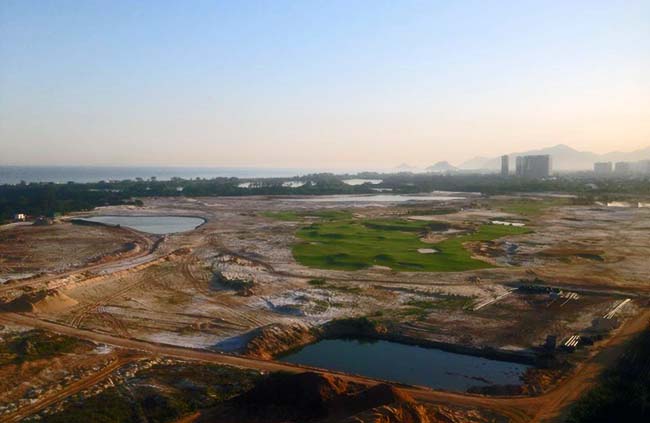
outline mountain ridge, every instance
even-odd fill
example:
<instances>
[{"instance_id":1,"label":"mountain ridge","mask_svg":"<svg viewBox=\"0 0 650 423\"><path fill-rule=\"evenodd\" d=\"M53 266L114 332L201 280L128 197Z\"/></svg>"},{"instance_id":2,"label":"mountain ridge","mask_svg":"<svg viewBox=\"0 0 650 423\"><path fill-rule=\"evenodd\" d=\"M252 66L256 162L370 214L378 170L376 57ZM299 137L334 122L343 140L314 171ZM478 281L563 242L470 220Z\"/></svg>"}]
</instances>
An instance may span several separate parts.
<instances>
[{"instance_id":1,"label":"mountain ridge","mask_svg":"<svg viewBox=\"0 0 650 423\"><path fill-rule=\"evenodd\" d=\"M512 153L508 154L510 161L510 168L514 167L515 160L517 156L548 154L552 156L554 170L565 171L570 171L589 170L593 169L593 163L601 161L634 161L650 159L650 146L629 152L615 151L603 154L599 154L588 151L579 151L565 144L558 144L554 146L521 152ZM501 160L500 156L492 158L476 157L468 160L460 164L458 168L465 170L500 170Z\"/></svg>"},{"instance_id":2,"label":"mountain ridge","mask_svg":"<svg viewBox=\"0 0 650 423\"><path fill-rule=\"evenodd\" d=\"M439 161L433 165L429 166L424 170L428 172L440 173L457 171L459 169L458 168L452 165L447 161Z\"/></svg>"}]
</instances>

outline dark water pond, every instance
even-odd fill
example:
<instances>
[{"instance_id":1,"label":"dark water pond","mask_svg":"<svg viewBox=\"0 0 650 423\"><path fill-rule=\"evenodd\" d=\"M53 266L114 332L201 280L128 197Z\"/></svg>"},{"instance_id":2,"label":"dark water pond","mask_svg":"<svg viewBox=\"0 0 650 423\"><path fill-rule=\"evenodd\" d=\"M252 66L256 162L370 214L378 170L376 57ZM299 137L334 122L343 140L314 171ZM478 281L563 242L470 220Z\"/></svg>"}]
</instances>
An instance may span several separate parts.
<instances>
[{"instance_id":1,"label":"dark water pond","mask_svg":"<svg viewBox=\"0 0 650 423\"><path fill-rule=\"evenodd\" d=\"M167 234L188 231L194 229L204 223L203 219L194 217L172 216L93 216L82 220L102 223L110 225L118 225L127 227L144 232L155 234Z\"/></svg>"},{"instance_id":2,"label":"dark water pond","mask_svg":"<svg viewBox=\"0 0 650 423\"><path fill-rule=\"evenodd\" d=\"M376 378L446 390L465 391L472 386L505 385L521 385L520 376L531 366L510 362L494 360L462 354L386 341L338 340L323 340L281 358L282 361L357 374Z\"/></svg>"}]
</instances>

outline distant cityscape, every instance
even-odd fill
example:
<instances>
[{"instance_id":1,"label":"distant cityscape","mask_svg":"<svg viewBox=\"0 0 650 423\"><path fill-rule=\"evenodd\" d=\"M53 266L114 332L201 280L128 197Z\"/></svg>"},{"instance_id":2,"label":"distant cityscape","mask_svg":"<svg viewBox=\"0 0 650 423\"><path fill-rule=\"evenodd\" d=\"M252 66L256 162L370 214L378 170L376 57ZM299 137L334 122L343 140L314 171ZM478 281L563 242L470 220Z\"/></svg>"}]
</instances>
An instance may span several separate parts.
<instances>
[{"instance_id":1,"label":"distant cityscape","mask_svg":"<svg viewBox=\"0 0 650 423\"><path fill-rule=\"evenodd\" d=\"M594 174L601 176L605 176L616 175L620 176L637 175L645 175L650 174L650 160L640 160L642 161L631 162L627 161L615 162L600 162L594 163Z\"/></svg>"},{"instance_id":2,"label":"distant cityscape","mask_svg":"<svg viewBox=\"0 0 650 423\"><path fill-rule=\"evenodd\" d=\"M552 155L526 155L515 157L515 168L514 175L518 177L531 178L537 179L550 177L552 174ZM595 162L593 166L593 171L596 176L623 176L650 175L650 160L639 160L641 161L599 162ZM508 154L501 157L501 176L511 176L510 161Z\"/></svg>"},{"instance_id":3,"label":"distant cityscape","mask_svg":"<svg viewBox=\"0 0 650 423\"><path fill-rule=\"evenodd\" d=\"M525 156L517 156L515 162L515 175L519 177L532 178L546 178L551 176L552 170L552 159L550 155L527 155ZM501 158L501 176L509 176L510 174L509 156L504 154Z\"/></svg>"}]
</instances>

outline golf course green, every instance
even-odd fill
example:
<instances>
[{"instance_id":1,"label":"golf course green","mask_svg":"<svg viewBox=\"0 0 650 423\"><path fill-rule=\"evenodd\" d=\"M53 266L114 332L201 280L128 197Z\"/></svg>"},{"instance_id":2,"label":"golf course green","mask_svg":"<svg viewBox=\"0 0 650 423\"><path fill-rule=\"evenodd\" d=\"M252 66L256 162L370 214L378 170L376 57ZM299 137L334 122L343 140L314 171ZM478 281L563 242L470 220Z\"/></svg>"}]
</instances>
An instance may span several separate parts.
<instances>
[{"instance_id":1,"label":"golf course green","mask_svg":"<svg viewBox=\"0 0 650 423\"><path fill-rule=\"evenodd\" d=\"M505 236L518 235L530 232L528 228L489 224L480 225L472 232L459 235L452 235L446 240L433 244L421 242L420 237L430 231L445 231L448 227L445 223L416 221L401 219L343 219L317 222L301 228L297 232L297 236L301 241L293 246L293 255L300 264L314 268L344 270L359 270L375 265L388 267L396 271L448 272L472 270L493 267L490 263L472 258L470 253L462 244L472 241L491 241ZM418 249L435 249L436 253L422 254Z\"/></svg>"}]
</instances>

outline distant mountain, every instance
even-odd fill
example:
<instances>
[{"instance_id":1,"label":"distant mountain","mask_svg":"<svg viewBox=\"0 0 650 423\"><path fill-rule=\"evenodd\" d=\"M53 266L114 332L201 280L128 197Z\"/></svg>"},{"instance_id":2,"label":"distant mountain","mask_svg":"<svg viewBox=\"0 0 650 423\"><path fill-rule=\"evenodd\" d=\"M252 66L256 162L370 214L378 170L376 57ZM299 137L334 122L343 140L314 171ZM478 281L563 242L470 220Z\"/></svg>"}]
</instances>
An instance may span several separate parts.
<instances>
[{"instance_id":1,"label":"distant mountain","mask_svg":"<svg viewBox=\"0 0 650 423\"><path fill-rule=\"evenodd\" d=\"M446 161L440 161L431 166L430 166L425 169L427 172L442 173L457 171L458 170L457 168Z\"/></svg>"},{"instance_id":2,"label":"distant mountain","mask_svg":"<svg viewBox=\"0 0 650 423\"><path fill-rule=\"evenodd\" d=\"M516 157L527 155L540 155L547 154L552 156L553 170L562 171L568 171L589 170L593 169L593 163L601 161L634 161L650 159L650 147L632 152L613 152L605 154L598 154L591 152L585 152L576 150L564 144L560 144L555 146L541 149L509 154L511 169L514 168ZM470 159L459 166L460 169L471 170L496 170L500 169L501 161L500 157L490 159L480 158Z\"/></svg>"},{"instance_id":3,"label":"distant mountain","mask_svg":"<svg viewBox=\"0 0 650 423\"><path fill-rule=\"evenodd\" d=\"M475 157L473 158L468 160L462 163L458 166L458 168L463 169L473 170L478 169L483 169L487 162L488 162L492 159L485 157Z\"/></svg>"},{"instance_id":4,"label":"distant mountain","mask_svg":"<svg viewBox=\"0 0 650 423\"><path fill-rule=\"evenodd\" d=\"M403 163L401 164L395 168L397 171L404 172L411 172L417 170L417 168L406 163Z\"/></svg>"}]
</instances>

